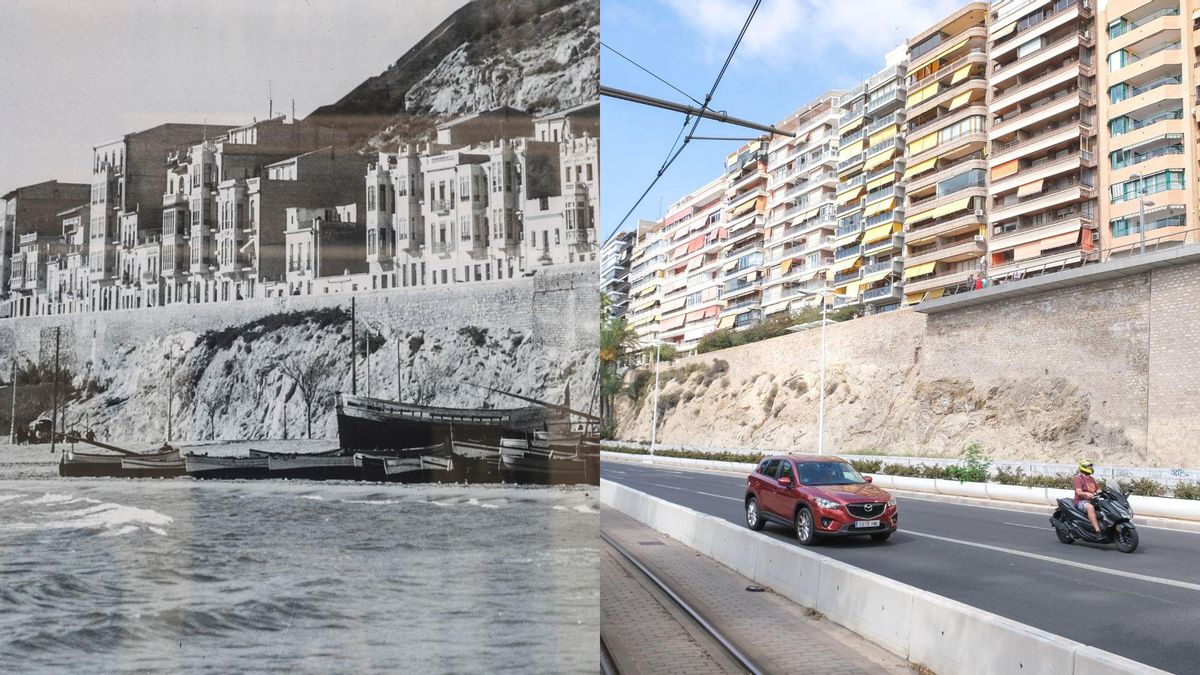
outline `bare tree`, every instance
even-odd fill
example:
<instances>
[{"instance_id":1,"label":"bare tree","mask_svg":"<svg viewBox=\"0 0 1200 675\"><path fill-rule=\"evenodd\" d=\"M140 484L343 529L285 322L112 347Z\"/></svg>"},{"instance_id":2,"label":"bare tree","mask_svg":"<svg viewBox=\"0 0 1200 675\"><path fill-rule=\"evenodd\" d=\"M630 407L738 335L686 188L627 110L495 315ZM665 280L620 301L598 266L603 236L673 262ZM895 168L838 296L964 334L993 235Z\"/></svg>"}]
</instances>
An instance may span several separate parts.
<instances>
[{"instance_id":1,"label":"bare tree","mask_svg":"<svg viewBox=\"0 0 1200 675\"><path fill-rule=\"evenodd\" d=\"M219 388L219 389L204 397L200 403L209 422L209 440L215 440L215 418L218 413L227 411L231 398L231 390L228 388Z\"/></svg>"},{"instance_id":2,"label":"bare tree","mask_svg":"<svg viewBox=\"0 0 1200 675\"><path fill-rule=\"evenodd\" d=\"M294 382L304 402L306 414L306 437L312 439L311 430L313 414L313 407L320 397L325 379L329 376L330 370L328 361L314 354L306 353L304 354L293 354L285 358L280 364L280 372Z\"/></svg>"}]
</instances>

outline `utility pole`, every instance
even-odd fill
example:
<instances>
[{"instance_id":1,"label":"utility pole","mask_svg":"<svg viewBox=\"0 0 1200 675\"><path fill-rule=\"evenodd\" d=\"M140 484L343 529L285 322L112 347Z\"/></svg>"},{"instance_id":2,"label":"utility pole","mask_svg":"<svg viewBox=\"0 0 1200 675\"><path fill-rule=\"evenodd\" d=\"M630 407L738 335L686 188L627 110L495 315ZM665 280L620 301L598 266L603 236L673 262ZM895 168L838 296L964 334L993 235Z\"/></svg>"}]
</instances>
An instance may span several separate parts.
<instances>
[{"instance_id":1,"label":"utility pole","mask_svg":"<svg viewBox=\"0 0 1200 675\"><path fill-rule=\"evenodd\" d=\"M656 447L656 433L658 421L659 378L659 364L661 348L661 341L656 342L655 363L654 404L652 414L652 432L650 450L650 455L653 457Z\"/></svg>"},{"instance_id":2,"label":"utility pole","mask_svg":"<svg viewBox=\"0 0 1200 675\"><path fill-rule=\"evenodd\" d=\"M370 325L368 325L368 329L365 336L366 346L366 389L367 397L371 397L371 332Z\"/></svg>"},{"instance_id":3,"label":"utility pole","mask_svg":"<svg viewBox=\"0 0 1200 675\"><path fill-rule=\"evenodd\" d=\"M357 370L356 339L356 308L355 297L352 296L351 301L351 354L352 376L352 395L357 395Z\"/></svg>"},{"instance_id":4,"label":"utility pole","mask_svg":"<svg viewBox=\"0 0 1200 675\"><path fill-rule=\"evenodd\" d=\"M649 106L700 117L768 133L796 138L795 132L786 131L771 125L761 124L728 115L727 113L694 107L627 91L601 85L599 89L600 95Z\"/></svg>"},{"instance_id":5,"label":"utility pole","mask_svg":"<svg viewBox=\"0 0 1200 675\"><path fill-rule=\"evenodd\" d=\"M396 380L396 401L401 402L401 347L399 338L397 336L395 340L396 344L396 373L397 371Z\"/></svg>"},{"instance_id":6,"label":"utility pole","mask_svg":"<svg viewBox=\"0 0 1200 675\"><path fill-rule=\"evenodd\" d=\"M58 400L59 366L60 327L55 327L55 341L54 376L52 391L52 413L51 446L50 451L53 455L56 451L56 435L58 431Z\"/></svg>"},{"instance_id":7,"label":"utility pole","mask_svg":"<svg viewBox=\"0 0 1200 675\"><path fill-rule=\"evenodd\" d=\"M10 443L16 445L16 440L15 432L16 390L17 386L16 379L16 359L14 354L10 359L10 383L11 393L10 430Z\"/></svg>"}]
</instances>

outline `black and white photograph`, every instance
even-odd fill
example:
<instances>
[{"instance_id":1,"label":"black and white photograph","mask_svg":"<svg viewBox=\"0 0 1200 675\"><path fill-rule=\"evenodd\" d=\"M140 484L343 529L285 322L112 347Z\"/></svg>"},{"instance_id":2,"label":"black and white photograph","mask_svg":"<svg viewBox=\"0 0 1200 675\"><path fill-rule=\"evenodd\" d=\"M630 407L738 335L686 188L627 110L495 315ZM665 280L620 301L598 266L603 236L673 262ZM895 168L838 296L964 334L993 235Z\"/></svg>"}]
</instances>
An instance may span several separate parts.
<instances>
[{"instance_id":1,"label":"black and white photograph","mask_svg":"<svg viewBox=\"0 0 1200 675\"><path fill-rule=\"evenodd\" d=\"M595 672L599 632L598 498L601 421L599 247L599 0L451 0L419 3L359 2L170 3L130 0L96 6L57 1L7 3L0 19L4 129L0 144L0 671L61 671Z\"/></svg>"}]
</instances>

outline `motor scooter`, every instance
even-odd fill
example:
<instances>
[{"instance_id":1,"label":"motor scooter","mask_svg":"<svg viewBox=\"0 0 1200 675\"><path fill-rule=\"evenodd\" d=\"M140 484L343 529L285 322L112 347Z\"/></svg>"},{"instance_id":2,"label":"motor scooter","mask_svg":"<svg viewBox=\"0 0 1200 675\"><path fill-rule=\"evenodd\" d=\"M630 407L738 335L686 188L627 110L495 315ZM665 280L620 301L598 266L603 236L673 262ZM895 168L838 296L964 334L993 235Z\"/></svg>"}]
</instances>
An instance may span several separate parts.
<instances>
[{"instance_id":1,"label":"motor scooter","mask_svg":"<svg viewBox=\"0 0 1200 675\"><path fill-rule=\"evenodd\" d=\"M1050 518L1060 543L1070 544L1077 540L1100 544L1115 543L1120 552L1131 553L1138 547L1139 540L1136 528L1131 521L1133 513L1128 501L1129 494L1107 485L1092 500L1101 532L1097 535L1084 511L1076 506L1072 498L1058 498L1058 507Z\"/></svg>"}]
</instances>

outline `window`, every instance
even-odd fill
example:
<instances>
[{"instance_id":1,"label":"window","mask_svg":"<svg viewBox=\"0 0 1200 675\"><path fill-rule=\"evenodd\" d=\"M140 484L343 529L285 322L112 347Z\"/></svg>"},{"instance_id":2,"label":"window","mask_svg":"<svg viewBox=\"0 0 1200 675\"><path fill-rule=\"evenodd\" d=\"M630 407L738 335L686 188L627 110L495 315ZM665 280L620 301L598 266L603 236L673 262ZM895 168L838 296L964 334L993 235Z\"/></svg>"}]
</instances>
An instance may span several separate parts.
<instances>
[{"instance_id":1,"label":"window","mask_svg":"<svg viewBox=\"0 0 1200 675\"><path fill-rule=\"evenodd\" d=\"M586 180L590 182L593 180L593 169L592 164L589 163L585 165L586 167Z\"/></svg>"},{"instance_id":2,"label":"window","mask_svg":"<svg viewBox=\"0 0 1200 675\"><path fill-rule=\"evenodd\" d=\"M1119 103L1129 97L1130 86L1125 83L1119 83L1119 84L1111 86L1108 90L1110 101L1113 104Z\"/></svg>"},{"instance_id":3,"label":"window","mask_svg":"<svg viewBox=\"0 0 1200 675\"><path fill-rule=\"evenodd\" d=\"M372 185L367 187L367 193L366 197L368 210L375 210L376 206L376 186Z\"/></svg>"},{"instance_id":4,"label":"window","mask_svg":"<svg viewBox=\"0 0 1200 675\"><path fill-rule=\"evenodd\" d=\"M765 476L774 478L780 463L780 459L770 459L764 461L760 466L760 473Z\"/></svg>"},{"instance_id":5,"label":"window","mask_svg":"<svg viewBox=\"0 0 1200 675\"><path fill-rule=\"evenodd\" d=\"M1018 47L1017 54L1018 59L1022 58L1042 48L1045 43L1045 37L1040 37L1027 42Z\"/></svg>"},{"instance_id":6,"label":"window","mask_svg":"<svg viewBox=\"0 0 1200 675\"><path fill-rule=\"evenodd\" d=\"M1152 194L1167 190L1180 190L1185 188L1183 170L1169 170L1142 178L1139 183L1144 194ZM1110 200L1113 204L1134 199L1138 197L1139 181L1131 180L1110 186Z\"/></svg>"},{"instance_id":7,"label":"window","mask_svg":"<svg viewBox=\"0 0 1200 675\"><path fill-rule=\"evenodd\" d=\"M794 479L793 469L790 461L782 460L780 464L778 479L786 478Z\"/></svg>"}]
</instances>

